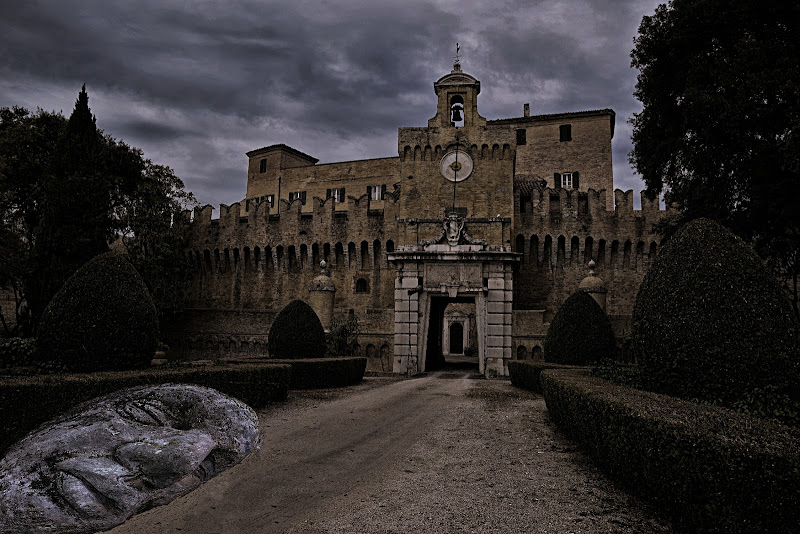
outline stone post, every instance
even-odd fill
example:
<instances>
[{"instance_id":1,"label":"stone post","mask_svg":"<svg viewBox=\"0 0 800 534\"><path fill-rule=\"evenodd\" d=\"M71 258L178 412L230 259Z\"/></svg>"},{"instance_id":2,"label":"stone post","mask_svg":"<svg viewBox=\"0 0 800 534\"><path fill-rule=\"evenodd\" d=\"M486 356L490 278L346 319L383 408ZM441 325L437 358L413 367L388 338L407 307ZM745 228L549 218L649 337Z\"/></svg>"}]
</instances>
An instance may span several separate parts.
<instances>
[{"instance_id":1,"label":"stone post","mask_svg":"<svg viewBox=\"0 0 800 534\"><path fill-rule=\"evenodd\" d=\"M579 283L579 290L586 292L595 300L604 312L606 311L606 301L607 289L602 279L595 274L595 263L593 259L589 263L589 274Z\"/></svg>"},{"instance_id":2,"label":"stone post","mask_svg":"<svg viewBox=\"0 0 800 534\"><path fill-rule=\"evenodd\" d=\"M331 279L327 270L327 264L323 259L320 263L321 273L313 279L309 288L309 304L319 317L325 332L329 332L332 322L336 288L332 279Z\"/></svg>"}]
</instances>

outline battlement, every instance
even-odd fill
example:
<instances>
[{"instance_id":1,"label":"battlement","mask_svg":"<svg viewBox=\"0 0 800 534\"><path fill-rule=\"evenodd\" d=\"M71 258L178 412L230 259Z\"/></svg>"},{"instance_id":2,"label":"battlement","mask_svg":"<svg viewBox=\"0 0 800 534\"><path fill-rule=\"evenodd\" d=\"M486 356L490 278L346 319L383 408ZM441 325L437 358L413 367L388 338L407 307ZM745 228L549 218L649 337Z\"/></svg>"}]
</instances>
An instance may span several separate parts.
<instances>
[{"instance_id":1,"label":"battlement","mask_svg":"<svg viewBox=\"0 0 800 534\"><path fill-rule=\"evenodd\" d=\"M614 210L607 210L607 191L590 189L585 192L579 190L532 186L533 182L517 181L515 185L515 216L525 219L532 217L548 217L571 218L587 217L592 218L604 218L615 217L621 219L642 218L659 219L671 213L671 208L661 209L658 199L650 199L644 191L640 191L641 209L634 209L633 190L623 191L619 189L614 189Z\"/></svg>"}]
</instances>

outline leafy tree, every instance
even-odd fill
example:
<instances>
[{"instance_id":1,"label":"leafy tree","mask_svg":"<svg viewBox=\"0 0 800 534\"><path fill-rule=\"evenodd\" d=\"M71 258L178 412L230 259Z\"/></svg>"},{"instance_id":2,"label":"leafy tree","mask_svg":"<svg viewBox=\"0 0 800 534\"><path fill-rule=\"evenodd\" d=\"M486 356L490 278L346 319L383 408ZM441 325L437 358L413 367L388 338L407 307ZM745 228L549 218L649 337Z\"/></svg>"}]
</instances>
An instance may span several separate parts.
<instances>
[{"instance_id":1,"label":"leafy tree","mask_svg":"<svg viewBox=\"0 0 800 534\"><path fill-rule=\"evenodd\" d=\"M120 207L118 220L121 239L131 261L143 278L153 298L162 320L180 312L184 303L183 299L192 271L183 254L189 229L189 220L182 213L196 203L192 194L184 190L184 184L169 167L155 164L148 160L144 160L144 170L133 192Z\"/></svg>"},{"instance_id":2,"label":"leafy tree","mask_svg":"<svg viewBox=\"0 0 800 534\"><path fill-rule=\"evenodd\" d=\"M98 130L88 104L88 95L83 87L69 121L61 115L40 110L33 114L23 108L0 108L0 284L15 291L17 315L16 322L3 320L4 324L24 325L26 335L31 333L48 302L70 275L91 258L109 249L109 244L120 237L154 297L160 311L173 310L181 305L180 291L189 276L181 251L187 223L180 213L194 204L193 196L183 190L183 184L168 167L156 165L144 158L142 152Z\"/></svg>"},{"instance_id":3,"label":"leafy tree","mask_svg":"<svg viewBox=\"0 0 800 534\"><path fill-rule=\"evenodd\" d=\"M665 191L665 202L678 204L682 212L672 224L673 230L685 222L701 216L717 220L742 237L753 242L758 253L769 260L793 290L795 310L797 314L797 280L800 269L800 211L794 206L800 196L800 71L800 24L799 2L759 2L755 0L673 0L667 5L660 5L652 16L643 17L632 53L632 65L640 70L634 95L643 103L643 110L632 118L634 147L629 159L644 180L651 198Z\"/></svg>"},{"instance_id":4,"label":"leafy tree","mask_svg":"<svg viewBox=\"0 0 800 534\"><path fill-rule=\"evenodd\" d=\"M357 317L352 313L347 314L337 314L333 318L330 330L326 335L327 352L326 356L355 356L360 346L358 339L360 334L360 329Z\"/></svg>"}]
</instances>

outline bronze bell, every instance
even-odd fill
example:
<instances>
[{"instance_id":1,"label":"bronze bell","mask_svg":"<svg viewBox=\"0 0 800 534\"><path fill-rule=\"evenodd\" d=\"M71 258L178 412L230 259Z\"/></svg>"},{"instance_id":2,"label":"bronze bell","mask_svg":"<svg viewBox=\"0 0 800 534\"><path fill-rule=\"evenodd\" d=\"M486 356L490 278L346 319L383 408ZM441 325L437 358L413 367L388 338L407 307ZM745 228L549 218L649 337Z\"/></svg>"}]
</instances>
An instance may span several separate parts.
<instances>
[{"instance_id":1,"label":"bronze bell","mask_svg":"<svg viewBox=\"0 0 800 534\"><path fill-rule=\"evenodd\" d=\"M461 109L457 107L455 107L452 111L452 122L459 122L463 120L462 114L461 113Z\"/></svg>"}]
</instances>

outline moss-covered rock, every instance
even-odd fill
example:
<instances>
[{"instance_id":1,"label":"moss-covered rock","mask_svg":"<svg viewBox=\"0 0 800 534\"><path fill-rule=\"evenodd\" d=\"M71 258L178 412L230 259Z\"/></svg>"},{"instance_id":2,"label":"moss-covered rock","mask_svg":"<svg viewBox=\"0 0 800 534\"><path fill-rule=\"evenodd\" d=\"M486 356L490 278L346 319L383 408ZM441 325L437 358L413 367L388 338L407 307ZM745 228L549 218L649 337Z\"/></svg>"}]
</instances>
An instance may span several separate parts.
<instances>
[{"instance_id":1,"label":"moss-covered rock","mask_svg":"<svg viewBox=\"0 0 800 534\"><path fill-rule=\"evenodd\" d=\"M612 357L615 349L615 339L609 319L594 299L585 292L579 291L568 297L551 322L543 346L544 361L561 364L583 365L600 361L602 359Z\"/></svg>"},{"instance_id":2,"label":"moss-covered rock","mask_svg":"<svg viewBox=\"0 0 800 534\"><path fill-rule=\"evenodd\" d=\"M54 368L72 371L85 372L142 368L150 365L157 344L158 328L157 313L151 297L140 275L124 257L109 252L95 257L84 265L69 278L47 306L40 321L37 339L37 358L43 365L52 364Z\"/></svg>"},{"instance_id":3,"label":"moss-covered rock","mask_svg":"<svg viewBox=\"0 0 800 534\"><path fill-rule=\"evenodd\" d=\"M798 371L797 323L788 300L778 282L750 247L727 229L708 219L697 219L680 228L660 251L640 286L633 313L632 339L645 378L651 389L685 398L706 400L764 415L775 415L796 392Z\"/></svg>"},{"instance_id":4,"label":"moss-covered rock","mask_svg":"<svg viewBox=\"0 0 800 534\"><path fill-rule=\"evenodd\" d=\"M326 340L325 333L319 318L311 307L301 300L293 300L275 318L268 334L268 351L271 358L314 358L323 357L326 352Z\"/></svg>"}]
</instances>

